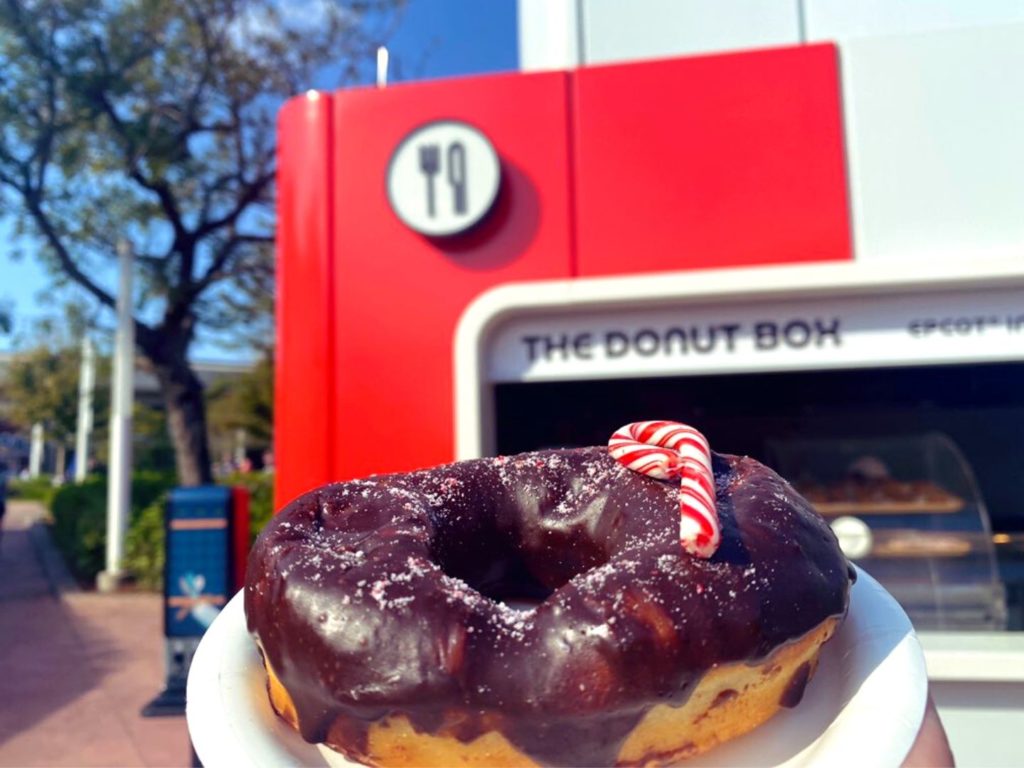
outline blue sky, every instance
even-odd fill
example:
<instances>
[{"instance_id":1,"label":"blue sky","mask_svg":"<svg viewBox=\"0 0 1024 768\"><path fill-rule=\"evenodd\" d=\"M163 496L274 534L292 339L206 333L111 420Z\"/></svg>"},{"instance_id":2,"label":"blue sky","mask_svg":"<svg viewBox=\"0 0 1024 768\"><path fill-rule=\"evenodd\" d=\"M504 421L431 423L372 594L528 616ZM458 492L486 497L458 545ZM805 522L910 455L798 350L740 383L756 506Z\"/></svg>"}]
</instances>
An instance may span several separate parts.
<instances>
[{"instance_id":1,"label":"blue sky","mask_svg":"<svg viewBox=\"0 0 1024 768\"><path fill-rule=\"evenodd\" d=\"M515 70L518 65L516 26L516 0L408 0L400 24L388 45L403 80L426 79L480 73ZM28 252L19 262L11 258L11 223L0 219L0 305L13 308L16 333L30 328L32 319L55 310L50 279ZM193 349L193 356L200 359L232 359L240 356L238 351L222 349L214 343L201 338ZM0 333L0 351L9 350L13 339Z\"/></svg>"}]
</instances>

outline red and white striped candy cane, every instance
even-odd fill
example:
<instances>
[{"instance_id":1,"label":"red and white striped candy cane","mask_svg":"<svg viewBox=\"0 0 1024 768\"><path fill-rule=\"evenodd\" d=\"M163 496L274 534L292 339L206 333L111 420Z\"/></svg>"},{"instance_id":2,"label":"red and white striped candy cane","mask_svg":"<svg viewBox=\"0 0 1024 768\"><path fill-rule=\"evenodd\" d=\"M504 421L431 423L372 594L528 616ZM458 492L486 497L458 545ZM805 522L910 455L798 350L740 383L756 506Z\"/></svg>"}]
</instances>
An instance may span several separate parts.
<instances>
[{"instance_id":1,"label":"red and white striped candy cane","mask_svg":"<svg viewBox=\"0 0 1024 768\"><path fill-rule=\"evenodd\" d=\"M715 500L716 496L708 442L700 432L690 426L671 421L645 421L627 424L616 431L609 440L610 455L631 470L662 480L681 478L680 503L680 543L687 552L703 558L710 558L719 546L721 535Z\"/></svg>"}]
</instances>

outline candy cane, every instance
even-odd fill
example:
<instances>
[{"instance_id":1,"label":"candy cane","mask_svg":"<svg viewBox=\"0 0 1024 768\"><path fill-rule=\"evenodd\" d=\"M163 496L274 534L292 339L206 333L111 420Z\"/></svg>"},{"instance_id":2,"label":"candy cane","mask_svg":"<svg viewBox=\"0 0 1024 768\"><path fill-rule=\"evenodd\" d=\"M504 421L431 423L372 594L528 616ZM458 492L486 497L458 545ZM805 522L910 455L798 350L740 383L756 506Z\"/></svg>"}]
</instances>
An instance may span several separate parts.
<instances>
[{"instance_id":1,"label":"candy cane","mask_svg":"<svg viewBox=\"0 0 1024 768\"><path fill-rule=\"evenodd\" d=\"M609 440L609 454L629 469L662 480L681 478L680 503L680 543L687 552L703 558L710 558L718 548L721 536L715 501L714 475L711 468L710 449L706 438L697 430L681 423L666 421L646 421L627 424L615 432Z\"/></svg>"}]
</instances>

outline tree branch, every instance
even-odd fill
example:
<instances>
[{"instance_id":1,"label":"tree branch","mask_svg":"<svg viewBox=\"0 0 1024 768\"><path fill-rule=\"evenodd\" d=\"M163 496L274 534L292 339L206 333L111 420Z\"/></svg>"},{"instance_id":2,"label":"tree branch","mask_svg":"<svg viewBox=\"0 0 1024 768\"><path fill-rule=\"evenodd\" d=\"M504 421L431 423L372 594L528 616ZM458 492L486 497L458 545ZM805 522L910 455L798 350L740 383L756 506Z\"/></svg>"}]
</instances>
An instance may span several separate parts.
<instances>
[{"instance_id":1,"label":"tree branch","mask_svg":"<svg viewBox=\"0 0 1024 768\"><path fill-rule=\"evenodd\" d=\"M189 234L185 228L182 215L170 185L163 179L151 179L146 177L139 167L139 158L145 155L144 149L137 145L104 89L96 88L91 95L111 124L116 134L123 144L125 156L125 167L130 178L142 187L156 195L162 209L174 231L176 246L184 246L189 239ZM98 56L103 65L104 73L109 80L113 75L112 68L102 41L94 36L92 42Z\"/></svg>"},{"instance_id":2,"label":"tree branch","mask_svg":"<svg viewBox=\"0 0 1024 768\"><path fill-rule=\"evenodd\" d=\"M91 295L103 304L112 308L116 307L116 301L113 296L88 277L78 266L67 250L55 227L41 206L36 195L23 195L26 206L43 235L57 257L61 267L73 281L77 283Z\"/></svg>"},{"instance_id":3,"label":"tree branch","mask_svg":"<svg viewBox=\"0 0 1024 768\"><path fill-rule=\"evenodd\" d=\"M117 114L105 92L97 91L94 95L118 136L124 144L125 152L125 166L130 178L142 187L155 194L175 234L176 244L184 244L190 237L185 227L182 216L170 185L164 179L156 180L147 178L141 171L138 165L138 159L142 153L129 134L124 123Z\"/></svg>"},{"instance_id":4,"label":"tree branch","mask_svg":"<svg viewBox=\"0 0 1024 768\"><path fill-rule=\"evenodd\" d=\"M220 247L211 263L204 272L201 278L195 283L193 297L197 297L207 288L221 276L231 258L240 246L247 244L265 244L273 242L273 237L268 235L235 234Z\"/></svg>"},{"instance_id":5,"label":"tree branch","mask_svg":"<svg viewBox=\"0 0 1024 768\"><path fill-rule=\"evenodd\" d=\"M263 193L271 184L275 177L275 173L271 171L265 173L246 186L237 199L234 206L227 213L215 219L206 220L196 228L194 235L197 240L207 236L213 232L226 226L234 224L242 213L252 204L258 201Z\"/></svg>"}]
</instances>

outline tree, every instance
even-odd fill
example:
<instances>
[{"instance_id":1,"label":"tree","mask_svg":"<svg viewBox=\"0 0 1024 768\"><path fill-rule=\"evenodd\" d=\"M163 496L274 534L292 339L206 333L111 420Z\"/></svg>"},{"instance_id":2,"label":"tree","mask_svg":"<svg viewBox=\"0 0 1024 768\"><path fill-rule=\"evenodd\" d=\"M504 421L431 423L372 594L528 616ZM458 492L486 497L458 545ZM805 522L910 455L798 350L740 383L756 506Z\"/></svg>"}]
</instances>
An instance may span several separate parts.
<instances>
[{"instance_id":1,"label":"tree","mask_svg":"<svg viewBox=\"0 0 1024 768\"><path fill-rule=\"evenodd\" d=\"M272 357L267 353L250 370L238 377L214 382L208 392L208 408L211 434L215 442L219 442L224 452L229 452L235 433L242 429L255 447L266 448L271 444L273 433L274 373Z\"/></svg>"},{"instance_id":2,"label":"tree","mask_svg":"<svg viewBox=\"0 0 1024 768\"><path fill-rule=\"evenodd\" d=\"M6 366L0 386L5 404L2 416L12 424L26 431L35 423L43 424L48 439L56 443L58 448L58 473L63 469L63 457L74 444L77 424L78 400L78 386L81 358L81 348L40 345L14 355ZM94 421L98 431L97 436L102 436L110 390L101 384L108 379L103 374L109 367L103 358L97 363L101 373L96 380L101 383L94 395Z\"/></svg>"},{"instance_id":3,"label":"tree","mask_svg":"<svg viewBox=\"0 0 1024 768\"><path fill-rule=\"evenodd\" d=\"M34 238L58 280L76 285L104 309L115 307L113 266L117 239L128 238L134 251L137 277L136 343L159 380L180 482L190 486L212 480L202 385L189 364L189 350L200 324L215 328L231 327L245 314L236 286L262 285L270 272L275 161L274 130L276 110L283 99L332 77L332 86L351 80L368 61L392 22L399 0L361 0L336 6L324 0L283 3L272 0L34 0L0 0L0 188L3 192L0 213L16 216L18 234Z\"/></svg>"}]
</instances>

